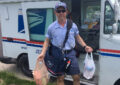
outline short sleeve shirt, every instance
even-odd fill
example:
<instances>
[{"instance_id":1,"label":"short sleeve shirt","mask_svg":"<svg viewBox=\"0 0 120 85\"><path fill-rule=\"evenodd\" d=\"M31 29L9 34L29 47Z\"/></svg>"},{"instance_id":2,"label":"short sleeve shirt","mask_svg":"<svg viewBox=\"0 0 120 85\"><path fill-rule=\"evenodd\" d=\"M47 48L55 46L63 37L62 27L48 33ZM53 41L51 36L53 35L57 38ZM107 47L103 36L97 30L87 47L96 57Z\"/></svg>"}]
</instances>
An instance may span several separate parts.
<instances>
[{"instance_id":1,"label":"short sleeve shirt","mask_svg":"<svg viewBox=\"0 0 120 85\"><path fill-rule=\"evenodd\" d=\"M50 39L50 40L53 45L58 47L61 48L63 44L65 37L67 29L67 21L66 19L66 23L63 28L60 24L59 24L57 20L51 24L48 28L48 30L46 34L46 37ZM65 47L62 49L67 50L69 50L74 48L75 46L75 36L79 34L78 28L77 27L75 23L74 22L71 29L70 29L67 42L65 43Z\"/></svg>"}]
</instances>

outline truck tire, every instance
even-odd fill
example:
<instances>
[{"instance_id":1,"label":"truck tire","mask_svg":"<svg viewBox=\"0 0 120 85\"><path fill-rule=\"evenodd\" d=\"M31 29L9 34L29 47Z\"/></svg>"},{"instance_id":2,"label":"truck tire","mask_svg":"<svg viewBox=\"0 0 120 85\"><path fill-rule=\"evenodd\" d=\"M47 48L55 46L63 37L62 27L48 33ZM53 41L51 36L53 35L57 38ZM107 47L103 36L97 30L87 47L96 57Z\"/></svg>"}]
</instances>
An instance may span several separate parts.
<instances>
[{"instance_id":1,"label":"truck tire","mask_svg":"<svg viewBox=\"0 0 120 85\"><path fill-rule=\"evenodd\" d=\"M120 85L120 79L118 79L115 83L114 85Z\"/></svg>"},{"instance_id":2,"label":"truck tire","mask_svg":"<svg viewBox=\"0 0 120 85\"><path fill-rule=\"evenodd\" d=\"M25 75L29 77L33 77L32 72L33 71L29 69L28 54L27 56L27 54L23 54L19 59L19 66L21 70Z\"/></svg>"}]
</instances>

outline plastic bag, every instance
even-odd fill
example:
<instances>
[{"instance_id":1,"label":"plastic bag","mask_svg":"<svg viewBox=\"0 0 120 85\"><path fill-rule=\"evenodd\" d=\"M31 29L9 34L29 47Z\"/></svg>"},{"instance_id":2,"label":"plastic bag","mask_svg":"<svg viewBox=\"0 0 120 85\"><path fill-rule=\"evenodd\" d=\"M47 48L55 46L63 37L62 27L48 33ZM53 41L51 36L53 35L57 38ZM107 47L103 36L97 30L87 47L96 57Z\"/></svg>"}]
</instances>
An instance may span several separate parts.
<instances>
[{"instance_id":1,"label":"plastic bag","mask_svg":"<svg viewBox=\"0 0 120 85\"><path fill-rule=\"evenodd\" d=\"M35 68L33 71L33 76L36 83L36 85L47 85L47 84L49 80L49 74L45 65L44 61L39 61L37 60Z\"/></svg>"},{"instance_id":2,"label":"plastic bag","mask_svg":"<svg viewBox=\"0 0 120 85\"><path fill-rule=\"evenodd\" d=\"M93 76L95 72L95 63L94 62L92 53L91 52L89 56L87 52L84 62L84 67L83 76L87 79L91 79Z\"/></svg>"}]
</instances>

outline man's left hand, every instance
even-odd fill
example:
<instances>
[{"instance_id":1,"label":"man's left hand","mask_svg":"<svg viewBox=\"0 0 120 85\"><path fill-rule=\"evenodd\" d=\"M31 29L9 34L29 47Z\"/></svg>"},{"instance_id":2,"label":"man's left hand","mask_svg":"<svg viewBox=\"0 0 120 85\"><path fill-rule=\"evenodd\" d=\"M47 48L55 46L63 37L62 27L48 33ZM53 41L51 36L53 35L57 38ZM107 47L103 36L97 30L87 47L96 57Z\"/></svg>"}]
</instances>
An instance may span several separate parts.
<instances>
[{"instance_id":1,"label":"man's left hand","mask_svg":"<svg viewBox=\"0 0 120 85\"><path fill-rule=\"evenodd\" d=\"M86 46L85 49L86 52L92 52L93 50L90 46Z\"/></svg>"}]
</instances>

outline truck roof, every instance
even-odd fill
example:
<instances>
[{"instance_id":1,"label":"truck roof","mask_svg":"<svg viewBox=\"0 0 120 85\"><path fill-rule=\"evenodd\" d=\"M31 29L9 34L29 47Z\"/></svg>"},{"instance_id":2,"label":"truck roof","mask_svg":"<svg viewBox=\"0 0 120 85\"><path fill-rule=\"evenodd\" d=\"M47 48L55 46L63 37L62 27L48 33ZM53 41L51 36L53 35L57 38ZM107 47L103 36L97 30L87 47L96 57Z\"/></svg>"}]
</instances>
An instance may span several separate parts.
<instances>
[{"instance_id":1,"label":"truck roof","mask_svg":"<svg viewBox=\"0 0 120 85\"><path fill-rule=\"evenodd\" d=\"M57 1L55 0L0 0L0 3L14 3L27 2L31 2L44 1Z\"/></svg>"}]
</instances>

